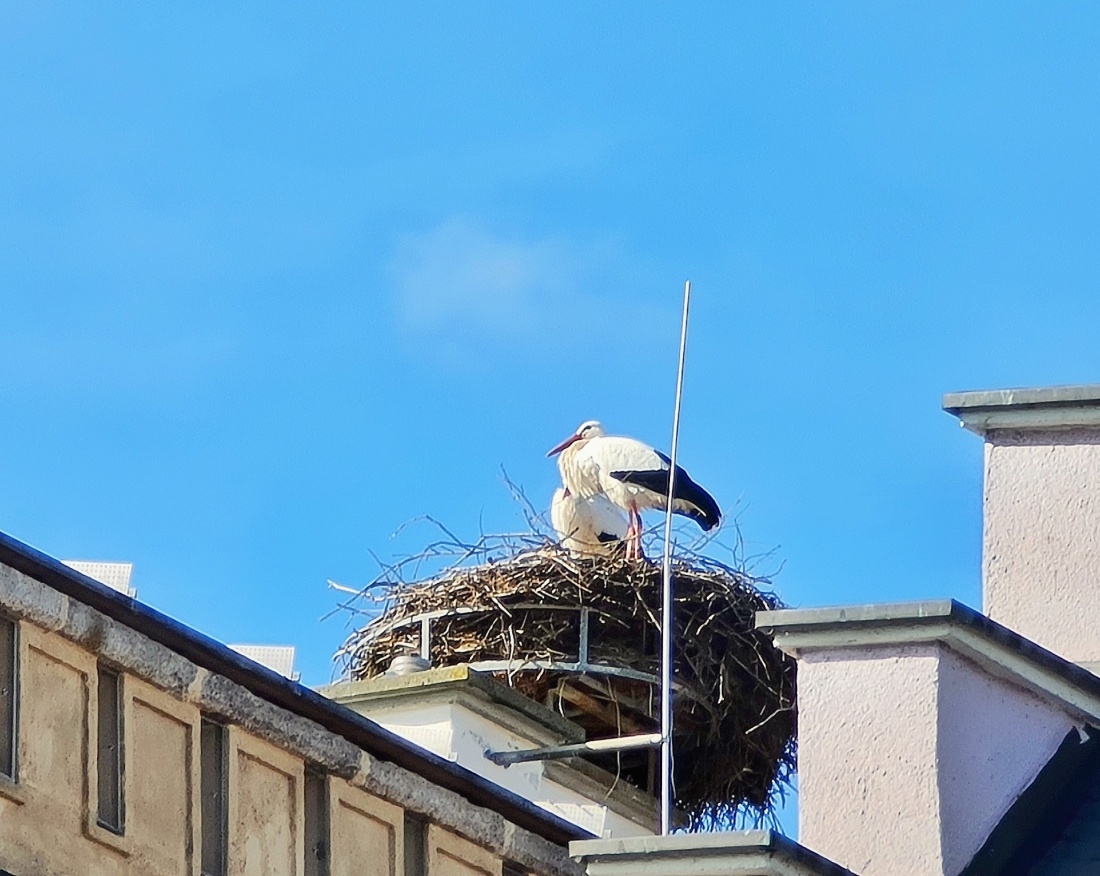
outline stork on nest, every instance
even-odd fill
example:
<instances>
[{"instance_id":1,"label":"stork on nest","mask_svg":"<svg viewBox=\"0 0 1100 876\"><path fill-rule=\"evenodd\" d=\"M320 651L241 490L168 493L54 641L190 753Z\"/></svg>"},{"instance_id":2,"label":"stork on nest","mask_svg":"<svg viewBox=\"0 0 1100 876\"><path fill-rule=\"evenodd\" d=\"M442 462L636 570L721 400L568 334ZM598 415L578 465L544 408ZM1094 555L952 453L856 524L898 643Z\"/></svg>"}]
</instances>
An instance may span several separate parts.
<instances>
[{"instance_id":1,"label":"stork on nest","mask_svg":"<svg viewBox=\"0 0 1100 876\"><path fill-rule=\"evenodd\" d=\"M601 555L579 555L537 536L485 536L473 545L447 540L389 569L361 593L375 608L352 608L372 618L350 635L336 656L347 677L357 681L383 674L395 657L421 651L421 617L432 612L429 659L434 667L462 664L491 667L495 675L529 697L554 708L583 726L591 739L658 730L661 578L660 566L643 559L628 559L621 544ZM675 561L674 780L676 805L695 828L725 827L774 820L774 808L790 785L795 766L795 663L753 628L755 612L783 607L767 580L683 550ZM647 752L631 752L596 761L644 789L656 790L655 762ZM447 570L424 580L405 582L402 574L448 557L453 561Z\"/></svg>"}]
</instances>

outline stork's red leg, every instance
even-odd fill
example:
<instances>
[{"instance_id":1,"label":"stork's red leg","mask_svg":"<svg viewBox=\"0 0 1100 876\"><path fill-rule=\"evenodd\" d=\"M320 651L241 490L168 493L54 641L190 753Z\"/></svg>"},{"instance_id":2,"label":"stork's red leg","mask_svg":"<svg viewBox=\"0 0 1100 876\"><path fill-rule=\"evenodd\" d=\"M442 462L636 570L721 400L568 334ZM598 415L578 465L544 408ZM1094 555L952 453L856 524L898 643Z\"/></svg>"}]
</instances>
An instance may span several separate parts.
<instances>
[{"instance_id":1,"label":"stork's red leg","mask_svg":"<svg viewBox=\"0 0 1100 876\"><path fill-rule=\"evenodd\" d=\"M628 556L632 559L639 559L641 556L641 541L642 531L640 515L636 508L631 507L629 515L630 520L628 530Z\"/></svg>"}]
</instances>

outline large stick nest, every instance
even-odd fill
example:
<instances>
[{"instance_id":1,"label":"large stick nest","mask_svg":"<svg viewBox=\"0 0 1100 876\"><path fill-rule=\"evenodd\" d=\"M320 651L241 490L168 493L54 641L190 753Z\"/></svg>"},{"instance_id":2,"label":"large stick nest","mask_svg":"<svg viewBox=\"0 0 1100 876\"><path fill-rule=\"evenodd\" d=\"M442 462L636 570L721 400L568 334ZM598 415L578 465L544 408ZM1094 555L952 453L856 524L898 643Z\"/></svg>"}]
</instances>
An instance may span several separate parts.
<instances>
[{"instance_id":1,"label":"large stick nest","mask_svg":"<svg viewBox=\"0 0 1100 876\"><path fill-rule=\"evenodd\" d=\"M523 537L496 537L465 548L459 563L428 580L406 583L386 574L363 593L381 603L381 612L350 636L337 656L353 680L384 674L394 657L420 651L420 623L399 623L428 612L462 611L432 619L430 659L433 666L507 660L509 669L496 675L530 697L560 708L567 696L563 689L579 681L577 669L556 668L578 660L580 608L589 609L589 662L659 676L661 580L660 563L625 559L622 554L578 559L556 545ZM774 806L787 788L795 767L794 663L754 628L754 613L783 606L766 581L694 553L674 561L675 624L674 783L676 803L696 828L759 822L774 815ZM638 720L589 737L658 730L660 691L655 683L597 673L584 679L589 694L597 687L619 715L633 702Z\"/></svg>"}]
</instances>

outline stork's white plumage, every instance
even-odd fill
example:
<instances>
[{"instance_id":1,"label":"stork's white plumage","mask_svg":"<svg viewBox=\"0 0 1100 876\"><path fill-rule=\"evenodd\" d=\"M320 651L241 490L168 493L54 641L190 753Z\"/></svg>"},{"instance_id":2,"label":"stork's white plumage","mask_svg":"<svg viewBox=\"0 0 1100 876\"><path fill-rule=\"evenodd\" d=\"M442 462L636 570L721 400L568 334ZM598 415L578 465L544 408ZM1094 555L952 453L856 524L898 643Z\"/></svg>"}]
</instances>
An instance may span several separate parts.
<instances>
[{"instance_id":1,"label":"stork's white plumage","mask_svg":"<svg viewBox=\"0 0 1100 876\"><path fill-rule=\"evenodd\" d=\"M629 556L639 557L641 553L641 510L666 508L671 463L667 456L635 439L607 435L598 421L586 421L568 438L550 451L549 455L560 454L558 463L564 486L570 493L585 498L602 495L629 514L627 542ZM691 479L683 467L677 466L673 489L673 512L693 518L705 531L719 524L721 512L713 497Z\"/></svg>"},{"instance_id":2,"label":"stork's white plumage","mask_svg":"<svg viewBox=\"0 0 1100 876\"><path fill-rule=\"evenodd\" d=\"M609 553L615 544L625 539L628 529L627 520L615 505L605 496L601 494L585 497L570 492L564 488L559 488L553 495L551 506L551 520L561 543L573 556L589 556Z\"/></svg>"}]
</instances>

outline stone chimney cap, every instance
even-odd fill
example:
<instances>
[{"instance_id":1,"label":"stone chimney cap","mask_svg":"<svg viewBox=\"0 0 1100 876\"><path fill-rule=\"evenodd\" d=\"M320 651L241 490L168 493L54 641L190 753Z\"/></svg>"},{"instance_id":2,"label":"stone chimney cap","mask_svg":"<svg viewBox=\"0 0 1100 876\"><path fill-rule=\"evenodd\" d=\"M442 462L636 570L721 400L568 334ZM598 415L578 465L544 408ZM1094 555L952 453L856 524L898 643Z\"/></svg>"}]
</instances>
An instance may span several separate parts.
<instances>
[{"instance_id":1,"label":"stone chimney cap","mask_svg":"<svg viewBox=\"0 0 1100 876\"><path fill-rule=\"evenodd\" d=\"M994 430L1042 430L1084 427L1100 428L1100 384L947 393L943 397L942 405L944 410L958 417L962 426L982 436Z\"/></svg>"},{"instance_id":2,"label":"stone chimney cap","mask_svg":"<svg viewBox=\"0 0 1100 876\"><path fill-rule=\"evenodd\" d=\"M690 873L699 875L741 873L752 876L855 876L852 872L773 830L747 830L729 832L676 834L665 836L636 836L613 839L574 841L569 844L570 857L584 865L589 876L664 876L668 874Z\"/></svg>"},{"instance_id":3,"label":"stone chimney cap","mask_svg":"<svg viewBox=\"0 0 1100 876\"><path fill-rule=\"evenodd\" d=\"M1049 651L969 607L952 599L899 603L874 604L807 609L787 609L756 612L756 629L772 636L777 648L793 656L812 650L838 650L939 642L994 675L1030 691L1083 721L1095 724L1100 718L1100 676Z\"/></svg>"}]
</instances>

